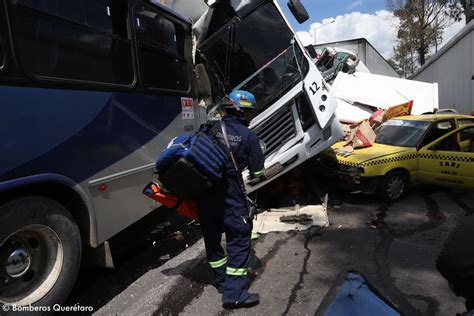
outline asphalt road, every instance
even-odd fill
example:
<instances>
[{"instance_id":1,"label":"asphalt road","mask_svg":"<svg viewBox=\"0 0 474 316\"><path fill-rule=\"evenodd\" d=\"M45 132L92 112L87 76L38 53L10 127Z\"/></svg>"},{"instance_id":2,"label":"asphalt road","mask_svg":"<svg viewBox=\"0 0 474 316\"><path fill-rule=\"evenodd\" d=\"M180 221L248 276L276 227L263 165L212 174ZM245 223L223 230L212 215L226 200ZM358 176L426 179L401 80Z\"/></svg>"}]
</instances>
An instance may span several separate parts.
<instances>
[{"instance_id":1,"label":"asphalt road","mask_svg":"<svg viewBox=\"0 0 474 316\"><path fill-rule=\"evenodd\" d=\"M473 212L474 197L472 193L426 187L411 189L408 195L398 202L388 205L378 202L371 196L332 195L332 205L329 209L330 226L322 229L314 228L306 231L282 233L269 233L254 242L252 259L250 264L251 274L250 291L261 293L261 304L250 309L231 311L222 310L219 293L210 285L211 277L204 257L202 241L160 267L153 267L108 302L97 314L102 315L140 315L144 314L167 315L308 315L314 313L341 272L350 267L362 272L373 285L405 315L453 315L464 312L464 300L455 296L435 267L435 259L443 243L456 224L467 214Z\"/></svg>"},{"instance_id":2,"label":"asphalt road","mask_svg":"<svg viewBox=\"0 0 474 316\"><path fill-rule=\"evenodd\" d=\"M119 234L109 240L114 261L115 269L95 268L86 266L82 267L75 286L64 306L73 306L77 304L83 306L90 306L95 310L99 309L139 279L150 270L156 269L191 246L201 238L200 227L188 219L171 210L164 208L159 208Z\"/></svg>"}]
</instances>

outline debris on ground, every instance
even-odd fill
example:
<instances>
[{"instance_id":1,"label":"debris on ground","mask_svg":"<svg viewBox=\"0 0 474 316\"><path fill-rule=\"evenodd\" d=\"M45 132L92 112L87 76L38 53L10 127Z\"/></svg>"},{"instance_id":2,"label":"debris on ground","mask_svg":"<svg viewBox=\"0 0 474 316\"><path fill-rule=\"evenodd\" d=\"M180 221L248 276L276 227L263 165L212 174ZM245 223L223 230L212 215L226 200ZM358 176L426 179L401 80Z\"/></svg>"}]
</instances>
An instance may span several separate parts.
<instances>
[{"instance_id":1,"label":"debris on ground","mask_svg":"<svg viewBox=\"0 0 474 316\"><path fill-rule=\"evenodd\" d=\"M372 229L376 229L380 227L385 225L385 221L384 221L387 216L385 211L378 211L374 213L375 218L369 221L367 221L367 225Z\"/></svg>"},{"instance_id":2,"label":"debris on ground","mask_svg":"<svg viewBox=\"0 0 474 316\"><path fill-rule=\"evenodd\" d=\"M170 254L166 254L161 256L160 255L159 260L170 260L171 258Z\"/></svg>"},{"instance_id":3,"label":"debris on ground","mask_svg":"<svg viewBox=\"0 0 474 316\"><path fill-rule=\"evenodd\" d=\"M310 215L306 214L300 214L298 215L290 215L282 216L280 217L280 221L290 223L303 223L312 222L313 218Z\"/></svg>"},{"instance_id":4,"label":"debris on ground","mask_svg":"<svg viewBox=\"0 0 474 316\"><path fill-rule=\"evenodd\" d=\"M271 209L259 214L257 218L254 222L253 231L256 233L265 233L277 231L304 230L314 226L325 227L329 225L329 222L326 210L324 209L323 205L309 205L301 207L297 205L292 208L285 208Z\"/></svg>"}]
</instances>

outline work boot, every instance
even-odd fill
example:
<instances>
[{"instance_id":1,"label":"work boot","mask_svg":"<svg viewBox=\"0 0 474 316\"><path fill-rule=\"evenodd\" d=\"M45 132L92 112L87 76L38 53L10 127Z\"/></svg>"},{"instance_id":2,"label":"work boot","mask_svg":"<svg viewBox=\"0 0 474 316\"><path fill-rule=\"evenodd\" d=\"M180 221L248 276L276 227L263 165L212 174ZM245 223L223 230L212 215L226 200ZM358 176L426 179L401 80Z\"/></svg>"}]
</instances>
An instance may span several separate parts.
<instances>
[{"instance_id":1,"label":"work boot","mask_svg":"<svg viewBox=\"0 0 474 316\"><path fill-rule=\"evenodd\" d=\"M259 294L257 294L249 293L250 296L245 300L240 302L231 302L223 303L223 308L228 309L232 309L247 308L255 306L260 303L259 302L259 298L260 300Z\"/></svg>"}]
</instances>

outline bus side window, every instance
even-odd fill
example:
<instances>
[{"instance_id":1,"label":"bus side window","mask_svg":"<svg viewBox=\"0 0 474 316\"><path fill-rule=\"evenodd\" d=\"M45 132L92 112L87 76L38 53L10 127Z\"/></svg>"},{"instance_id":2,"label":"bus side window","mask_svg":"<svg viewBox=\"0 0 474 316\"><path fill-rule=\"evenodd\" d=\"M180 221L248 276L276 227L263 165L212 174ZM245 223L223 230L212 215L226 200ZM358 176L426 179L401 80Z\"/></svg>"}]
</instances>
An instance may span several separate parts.
<instances>
[{"instance_id":1,"label":"bus side window","mask_svg":"<svg viewBox=\"0 0 474 316\"><path fill-rule=\"evenodd\" d=\"M187 91L189 87L187 68L184 51L185 31L183 26L166 17L155 8L147 5L139 5L135 10L135 31L139 49L139 57L140 71L143 82L147 87L161 89L180 91Z\"/></svg>"},{"instance_id":2,"label":"bus side window","mask_svg":"<svg viewBox=\"0 0 474 316\"><path fill-rule=\"evenodd\" d=\"M86 11L85 0L63 1L65 0L17 0L18 3L24 6L46 13L61 17L62 18L80 23L85 24L87 20L86 15Z\"/></svg>"},{"instance_id":3,"label":"bus side window","mask_svg":"<svg viewBox=\"0 0 474 316\"><path fill-rule=\"evenodd\" d=\"M114 0L114 7L110 8L107 1L97 0L97 4L88 8L85 0L66 1L62 0L19 0L11 3L9 9L11 17L12 37L20 67L23 71L36 77L41 80L56 79L76 80L94 83L116 84L129 86L133 84L134 78L131 41L127 34L127 22L126 18L127 0ZM87 11L90 16L90 26L88 22ZM116 24L118 32L114 32ZM79 12L73 13L72 8Z\"/></svg>"},{"instance_id":4,"label":"bus side window","mask_svg":"<svg viewBox=\"0 0 474 316\"><path fill-rule=\"evenodd\" d=\"M90 26L103 31L111 34L113 33L112 20L112 14L109 0L87 0L87 24ZM119 35L125 35L123 34L116 34Z\"/></svg>"}]
</instances>

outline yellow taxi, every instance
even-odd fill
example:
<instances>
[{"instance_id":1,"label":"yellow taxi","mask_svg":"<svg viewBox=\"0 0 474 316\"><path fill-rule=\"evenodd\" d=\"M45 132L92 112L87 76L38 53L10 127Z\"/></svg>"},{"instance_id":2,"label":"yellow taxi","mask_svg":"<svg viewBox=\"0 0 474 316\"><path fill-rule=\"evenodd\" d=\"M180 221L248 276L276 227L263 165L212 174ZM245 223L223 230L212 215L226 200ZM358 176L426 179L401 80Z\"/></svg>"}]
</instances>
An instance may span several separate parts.
<instances>
[{"instance_id":1,"label":"yellow taxi","mask_svg":"<svg viewBox=\"0 0 474 316\"><path fill-rule=\"evenodd\" d=\"M383 198L390 200L397 200L402 196L411 182L426 183L457 188L474 188L474 117L455 114L434 114L432 115L418 115L398 117L385 122L375 130L376 135L375 144L371 147L356 149L351 153L343 150L345 142L338 142L322 153L319 158L324 171L330 169L332 175L336 174L341 181L337 183L353 192L376 193Z\"/></svg>"}]
</instances>

